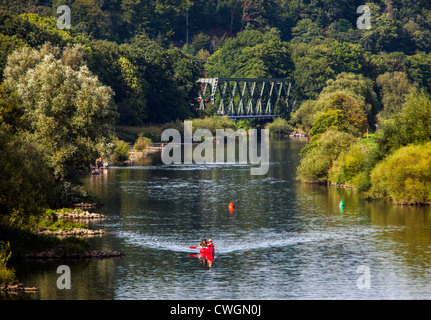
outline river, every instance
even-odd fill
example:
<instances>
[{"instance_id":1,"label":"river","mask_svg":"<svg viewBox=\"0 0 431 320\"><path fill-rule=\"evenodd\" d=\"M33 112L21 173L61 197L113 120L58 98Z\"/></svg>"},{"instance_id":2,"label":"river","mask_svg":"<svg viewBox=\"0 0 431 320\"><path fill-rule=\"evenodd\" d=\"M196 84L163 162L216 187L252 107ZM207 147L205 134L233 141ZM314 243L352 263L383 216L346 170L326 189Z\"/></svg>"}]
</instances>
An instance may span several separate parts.
<instances>
[{"instance_id":1,"label":"river","mask_svg":"<svg viewBox=\"0 0 431 320\"><path fill-rule=\"evenodd\" d=\"M97 210L110 218L93 222L90 227L105 230L106 234L91 240L96 250L121 250L127 256L112 259L79 261L23 262L15 266L18 278L27 285L39 288L37 293L23 294L22 299L285 299L431 299L431 207L399 207L384 201L364 201L356 191L323 186L303 184L295 181L295 169L299 162L298 152L306 143L298 139L285 140L271 140L269 172L262 176L250 176L250 166L241 164L177 165L166 166L160 161L160 153L153 154L129 166L111 167L103 174L85 177L85 186L101 197L105 205ZM219 253L209 267L208 261L200 260L196 250L189 248L197 245L203 237L212 238ZM60 263L69 266L71 271L71 289L58 289L56 283L59 276L56 271ZM229 210L228 202L235 202L235 210ZM338 206L342 199L345 205L342 209Z\"/></svg>"}]
</instances>

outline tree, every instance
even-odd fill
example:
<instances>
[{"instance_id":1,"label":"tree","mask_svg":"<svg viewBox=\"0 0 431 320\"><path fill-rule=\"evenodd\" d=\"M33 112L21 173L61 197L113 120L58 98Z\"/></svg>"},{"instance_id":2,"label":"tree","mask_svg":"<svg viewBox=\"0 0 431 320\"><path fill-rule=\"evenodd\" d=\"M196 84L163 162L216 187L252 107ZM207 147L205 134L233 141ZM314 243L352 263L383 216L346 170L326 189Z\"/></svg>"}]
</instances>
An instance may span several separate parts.
<instances>
[{"instance_id":1,"label":"tree","mask_svg":"<svg viewBox=\"0 0 431 320\"><path fill-rule=\"evenodd\" d=\"M361 135L367 130L367 119L363 104L345 93L338 92L329 97L329 110L328 110L316 118L310 131L310 135L313 136L324 133L327 130L333 129L347 132L354 135Z\"/></svg>"},{"instance_id":2,"label":"tree","mask_svg":"<svg viewBox=\"0 0 431 320\"><path fill-rule=\"evenodd\" d=\"M19 107L25 118L26 122L23 128L32 141L38 141L36 147L45 157L57 181L68 181L75 182L77 172L88 168L98 156L106 156L109 151L110 136L117 116L112 98L113 93L110 88L102 85L96 77L91 74L83 59L82 47L78 46L67 48L62 52L59 48L47 44L39 50L24 48L16 51L10 55L4 74L5 89L11 94L16 94L19 100Z\"/></svg>"},{"instance_id":3,"label":"tree","mask_svg":"<svg viewBox=\"0 0 431 320\"><path fill-rule=\"evenodd\" d=\"M322 31L319 27L317 23L314 22L310 19L303 19L298 22L296 26L292 28L292 33L293 39L292 37L291 43L308 43L315 39L322 40L324 37Z\"/></svg>"},{"instance_id":4,"label":"tree","mask_svg":"<svg viewBox=\"0 0 431 320\"><path fill-rule=\"evenodd\" d=\"M339 110L344 119L349 124L355 128L353 131L345 128L347 132L359 134L365 132L368 126L374 128L375 116L379 107L379 102L376 94L373 89L373 84L371 80L359 75L348 73L342 73L337 76L335 80L331 79L326 82L326 86L321 91L316 100L307 100L301 104L300 108L296 111L292 117L292 121L303 128L305 130L309 130L319 116L329 110ZM326 121L333 121L337 120L334 113L326 114Z\"/></svg>"},{"instance_id":5,"label":"tree","mask_svg":"<svg viewBox=\"0 0 431 320\"><path fill-rule=\"evenodd\" d=\"M44 156L37 146L38 141L27 135L17 134L12 126L0 120L0 166L2 174L0 176L0 217L3 223L6 221L13 223L18 226L28 224L30 217L42 214L49 203L49 195L53 194L54 186L54 182L51 171L45 160Z\"/></svg>"},{"instance_id":6,"label":"tree","mask_svg":"<svg viewBox=\"0 0 431 320\"><path fill-rule=\"evenodd\" d=\"M374 85L373 81L361 75L349 73L340 73L335 80L331 79L326 83L326 87L322 90L320 99L323 99L322 96L339 91L344 91L355 99L362 103L364 111L366 114L369 127L374 129L377 114L380 109L380 103L374 90Z\"/></svg>"},{"instance_id":7,"label":"tree","mask_svg":"<svg viewBox=\"0 0 431 320\"><path fill-rule=\"evenodd\" d=\"M412 81L418 84L419 88L425 88L431 94L431 53L419 52L411 56L407 56L406 60L407 70L409 77Z\"/></svg>"},{"instance_id":8,"label":"tree","mask_svg":"<svg viewBox=\"0 0 431 320\"><path fill-rule=\"evenodd\" d=\"M71 19L73 22L73 27L76 31L85 33L92 36L96 37L100 37L105 35L110 21L108 13L103 11L98 3L94 0L74 0L71 6Z\"/></svg>"},{"instance_id":9,"label":"tree","mask_svg":"<svg viewBox=\"0 0 431 320\"><path fill-rule=\"evenodd\" d=\"M368 189L370 185L368 168L369 162L369 155L371 151L371 147L359 142L355 142L347 150L343 151L337 159L333 163L331 168L328 173L328 178L329 182L339 185L346 185L354 187L360 190L364 190Z\"/></svg>"},{"instance_id":10,"label":"tree","mask_svg":"<svg viewBox=\"0 0 431 320\"><path fill-rule=\"evenodd\" d=\"M378 76L376 82L379 87L380 91L381 98L383 106L383 109L380 113L381 116L386 118L394 116L400 110L402 106L405 102L408 95L413 85L412 85L407 76L406 72L388 72Z\"/></svg>"},{"instance_id":11,"label":"tree","mask_svg":"<svg viewBox=\"0 0 431 320\"><path fill-rule=\"evenodd\" d=\"M378 198L388 198L397 203L416 204L431 203L431 169L431 141L425 144L415 145L411 145L400 148L381 162L377 164L371 173L371 180L372 186L370 192L371 195Z\"/></svg>"},{"instance_id":12,"label":"tree","mask_svg":"<svg viewBox=\"0 0 431 320\"><path fill-rule=\"evenodd\" d=\"M274 78L279 77L284 78L289 76L293 70L293 65L287 43L281 41L276 34L269 32L264 33L256 30L248 30L238 33L237 38L228 39L221 48L212 55L204 67L210 77L261 77Z\"/></svg>"},{"instance_id":13,"label":"tree","mask_svg":"<svg viewBox=\"0 0 431 320\"><path fill-rule=\"evenodd\" d=\"M341 110L342 113L346 121L356 129L358 133L362 134L365 133L368 127L367 122L367 115L365 109L364 103L359 101L348 95L343 93L337 93L332 96L331 101L331 107L335 110Z\"/></svg>"},{"instance_id":14,"label":"tree","mask_svg":"<svg viewBox=\"0 0 431 320\"><path fill-rule=\"evenodd\" d=\"M328 180L328 174L334 160L337 159L340 154L355 142L355 138L351 135L347 133L333 130L328 130L317 139L314 143L314 147L309 150L301 159L300 164L297 169L297 176L299 180L307 182L322 183L326 183Z\"/></svg>"},{"instance_id":15,"label":"tree","mask_svg":"<svg viewBox=\"0 0 431 320\"><path fill-rule=\"evenodd\" d=\"M379 145L379 149L382 155L390 154L400 147L413 143L417 144L431 141L431 96L423 90L419 90L416 88L412 88L410 93L400 111L391 119L382 122L382 127L376 136L376 141Z\"/></svg>"},{"instance_id":16,"label":"tree","mask_svg":"<svg viewBox=\"0 0 431 320\"><path fill-rule=\"evenodd\" d=\"M346 42L341 43L335 40L332 44L332 49L334 53L338 66L337 71L340 72L363 73L364 65L366 64L365 57L365 50L358 44L354 44Z\"/></svg>"},{"instance_id":17,"label":"tree","mask_svg":"<svg viewBox=\"0 0 431 320\"><path fill-rule=\"evenodd\" d=\"M360 40L360 44L367 50L373 53L377 53L381 51L397 51L398 45L399 34L401 34L400 29L399 23L394 17L391 13L385 13L379 14L379 11L374 4L371 9L373 13L372 25L371 29L367 29L361 30L362 36Z\"/></svg>"},{"instance_id":18,"label":"tree","mask_svg":"<svg viewBox=\"0 0 431 320\"><path fill-rule=\"evenodd\" d=\"M196 103L195 98L197 97L199 88L196 82L201 74L201 65L199 61L175 48L166 50L143 34L133 40L130 44L124 44L120 47L124 51L124 55L136 68L136 76L148 84L146 91L147 105L147 121L155 123L162 123L176 120L177 119L183 120L193 115L196 110Z\"/></svg>"},{"instance_id":19,"label":"tree","mask_svg":"<svg viewBox=\"0 0 431 320\"><path fill-rule=\"evenodd\" d=\"M295 67L293 75L295 82L295 94L301 99L316 99L328 80L335 78L336 74L337 64L334 53L330 47L322 44L317 45L303 44L302 43L291 46L292 57Z\"/></svg>"},{"instance_id":20,"label":"tree","mask_svg":"<svg viewBox=\"0 0 431 320\"><path fill-rule=\"evenodd\" d=\"M337 109L332 109L334 110L329 110L316 118L310 131L310 135L315 138L319 136L328 130L345 131L348 126L348 124L345 118L342 113L342 111Z\"/></svg>"},{"instance_id":21,"label":"tree","mask_svg":"<svg viewBox=\"0 0 431 320\"><path fill-rule=\"evenodd\" d=\"M0 74L1 80L3 77L3 71L6 64L8 55L12 53L13 51L26 45L25 42L17 38L16 35L10 36L4 35L0 33Z\"/></svg>"}]
</instances>

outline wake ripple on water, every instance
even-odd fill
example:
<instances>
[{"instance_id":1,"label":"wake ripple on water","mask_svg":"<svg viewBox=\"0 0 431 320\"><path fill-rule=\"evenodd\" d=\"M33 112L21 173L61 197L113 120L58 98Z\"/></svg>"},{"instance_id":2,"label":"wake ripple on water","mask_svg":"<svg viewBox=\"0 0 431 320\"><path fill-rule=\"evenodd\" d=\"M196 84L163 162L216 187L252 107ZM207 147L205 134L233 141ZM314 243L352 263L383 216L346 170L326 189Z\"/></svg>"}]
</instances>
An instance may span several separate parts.
<instances>
[{"instance_id":1,"label":"wake ripple on water","mask_svg":"<svg viewBox=\"0 0 431 320\"><path fill-rule=\"evenodd\" d=\"M312 242L322 242L342 239L345 241L356 236L352 234L341 233L334 231L313 231L303 233L297 232L275 233L270 233L266 232L261 234L241 235L234 235L230 236L224 235L214 236L214 242L219 252L223 254L228 253L243 252L259 250L267 250L273 248L279 248L297 245ZM132 231L122 231L117 231L116 235L128 244L133 246L158 250L164 250L176 252L191 252L190 246L197 246L199 239L194 239L182 237L153 236Z\"/></svg>"}]
</instances>

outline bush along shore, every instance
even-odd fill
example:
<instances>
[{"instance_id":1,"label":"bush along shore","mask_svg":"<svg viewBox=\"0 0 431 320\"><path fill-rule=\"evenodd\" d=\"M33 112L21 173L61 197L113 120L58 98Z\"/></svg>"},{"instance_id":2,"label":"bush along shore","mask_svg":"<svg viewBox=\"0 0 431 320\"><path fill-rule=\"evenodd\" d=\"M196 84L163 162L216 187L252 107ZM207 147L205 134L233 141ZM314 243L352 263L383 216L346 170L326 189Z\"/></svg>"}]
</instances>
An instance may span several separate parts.
<instances>
[{"instance_id":1,"label":"bush along shore","mask_svg":"<svg viewBox=\"0 0 431 320\"><path fill-rule=\"evenodd\" d=\"M108 217L101 214L77 208L65 208L56 210L48 209L43 217L31 228L27 227L18 228L6 224L0 225L0 231L3 236L12 240L9 242L0 241L0 293L11 293L36 292L38 288L28 287L18 281L15 274L15 270L11 268L8 262L15 260L36 260L43 261L81 259L100 259L120 257L126 255L119 251L111 250L107 251L91 250L91 246L88 239L93 236L101 236L106 232L103 230L92 230L87 227L88 222L100 219L108 219Z\"/></svg>"},{"instance_id":2,"label":"bush along shore","mask_svg":"<svg viewBox=\"0 0 431 320\"><path fill-rule=\"evenodd\" d=\"M393 117L380 120L379 129L371 135L365 133L366 127L366 114L364 110L359 110L356 115L352 111L354 101L342 94L334 94L331 99L324 99L325 103L329 104L328 111L323 112L315 119L309 132L311 137L310 143L300 151L301 161L297 171L297 179L303 182L326 184L357 189L368 199L386 199L400 205L431 205L431 116L431 95L425 91L412 88L400 110L395 113Z\"/></svg>"}]
</instances>

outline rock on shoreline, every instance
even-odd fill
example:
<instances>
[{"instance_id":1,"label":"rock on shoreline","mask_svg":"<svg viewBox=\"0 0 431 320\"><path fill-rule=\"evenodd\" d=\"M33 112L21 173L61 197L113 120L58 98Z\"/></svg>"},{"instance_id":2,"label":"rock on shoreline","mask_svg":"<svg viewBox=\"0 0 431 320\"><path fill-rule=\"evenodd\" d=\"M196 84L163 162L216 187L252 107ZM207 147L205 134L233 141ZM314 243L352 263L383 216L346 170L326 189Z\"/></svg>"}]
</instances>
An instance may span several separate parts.
<instances>
[{"instance_id":1,"label":"rock on shoreline","mask_svg":"<svg viewBox=\"0 0 431 320\"><path fill-rule=\"evenodd\" d=\"M22 254L20 257L24 259L99 259L108 258L121 257L125 255L124 253L117 251L99 251L95 250L90 252L79 253L79 252L72 253L68 253L60 252L53 249L41 252Z\"/></svg>"},{"instance_id":2,"label":"rock on shoreline","mask_svg":"<svg viewBox=\"0 0 431 320\"><path fill-rule=\"evenodd\" d=\"M105 233L105 231L101 229L97 230L93 230L80 228L75 228L71 230L62 230L62 229L57 231L45 230L39 230L39 233L42 234L60 236L81 236L83 237L88 236L92 236L101 235Z\"/></svg>"},{"instance_id":3,"label":"rock on shoreline","mask_svg":"<svg viewBox=\"0 0 431 320\"><path fill-rule=\"evenodd\" d=\"M77 208L80 208L93 209L98 207L98 204L96 203L85 203L81 202L81 203L74 204L73 206Z\"/></svg>"},{"instance_id":4,"label":"rock on shoreline","mask_svg":"<svg viewBox=\"0 0 431 320\"><path fill-rule=\"evenodd\" d=\"M91 213L88 211L86 211L78 209L74 209L70 211L60 212L56 212L56 214L57 218L76 219L104 219L108 218L104 215L99 213Z\"/></svg>"},{"instance_id":5,"label":"rock on shoreline","mask_svg":"<svg viewBox=\"0 0 431 320\"><path fill-rule=\"evenodd\" d=\"M1 292L10 293L14 293L31 292L35 292L39 290L35 287L27 287L23 284L21 283L19 283L15 285L2 285L0 286L0 290Z\"/></svg>"}]
</instances>

